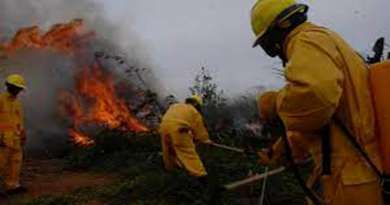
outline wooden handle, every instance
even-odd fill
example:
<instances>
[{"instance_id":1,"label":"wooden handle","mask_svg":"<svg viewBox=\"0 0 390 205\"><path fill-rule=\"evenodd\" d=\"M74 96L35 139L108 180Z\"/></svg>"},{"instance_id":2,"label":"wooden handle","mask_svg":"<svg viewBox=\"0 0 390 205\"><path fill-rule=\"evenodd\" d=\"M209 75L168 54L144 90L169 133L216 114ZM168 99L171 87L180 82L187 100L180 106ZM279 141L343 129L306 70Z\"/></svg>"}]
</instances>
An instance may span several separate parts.
<instances>
[{"instance_id":1,"label":"wooden handle","mask_svg":"<svg viewBox=\"0 0 390 205\"><path fill-rule=\"evenodd\" d=\"M224 186L226 190L233 190L239 187L262 180L270 176L276 175L281 173L287 170L287 166L283 166L276 169L269 171L266 173L261 174L257 174L246 179L245 179L228 184ZM312 162L312 159L310 158L307 159L296 163L299 165L306 165Z\"/></svg>"},{"instance_id":2,"label":"wooden handle","mask_svg":"<svg viewBox=\"0 0 390 205\"><path fill-rule=\"evenodd\" d=\"M253 176L246 179L235 182L232 183L224 186L226 190L233 190L239 187L262 180L270 176L276 175L281 173L285 171L287 169L284 166L279 168L266 172L268 173L261 174L257 174Z\"/></svg>"},{"instance_id":3,"label":"wooden handle","mask_svg":"<svg viewBox=\"0 0 390 205\"><path fill-rule=\"evenodd\" d=\"M241 149L225 145L215 143L211 143L212 146L226 150L240 153L245 153L244 149Z\"/></svg>"}]
</instances>

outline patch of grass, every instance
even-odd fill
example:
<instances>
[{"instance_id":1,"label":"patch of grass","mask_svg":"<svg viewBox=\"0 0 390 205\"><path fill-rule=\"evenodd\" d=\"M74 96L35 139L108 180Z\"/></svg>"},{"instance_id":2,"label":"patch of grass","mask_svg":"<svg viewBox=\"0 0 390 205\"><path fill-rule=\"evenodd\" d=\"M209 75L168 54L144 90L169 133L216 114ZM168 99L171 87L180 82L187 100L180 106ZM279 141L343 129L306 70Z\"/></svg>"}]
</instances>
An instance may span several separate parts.
<instances>
[{"instance_id":1,"label":"patch of grass","mask_svg":"<svg viewBox=\"0 0 390 205\"><path fill-rule=\"evenodd\" d=\"M66 168L77 169L93 168L103 170L111 170L113 171L124 167L133 166L132 161L137 161L140 157L144 160L149 160L149 157L159 153L161 149L158 136L151 134L136 134L119 132L113 132L109 131L107 132L103 132L95 137L96 145L88 148L81 148L75 147L74 149L66 159Z\"/></svg>"},{"instance_id":2,"label":"patch of grass","mask_svg":"<svg viewBox=\"0 0 390 205\"><path fill-rule=\"evenodd\" d=\"M99 187L82 188L60 197L46 196L22 204L26 205L50 204L84 204L89 201L94 200L110 205L140 204L144 205L167 204L208 204L208 200L211 196L210 189L202 186L194 179L190 177L182 170L176 170L168 174L163 168L159 135L142 135L126 134L118 132L105 132L96 137L98 145L87 149L76 149L67 159L67 169L85 169L114 173L120 178L112 184ZM245 178L249 172L263 172L264 167L258 165L255 158L249 158L243 155L209 147L201 144L198 150L207 169L211 185L221 185ZM302 204L304 199L302 192L291 174L286 173L281 175L270 178L268 182L267 201L272 204ZM244 199L258 200L261 190L261 181L251 186L235 191L220 193L219 199L226 205L243 204ZM241 139L230 137L225 137L227 144L245 147L245 142Z\"/></svg>"}]
</instances>

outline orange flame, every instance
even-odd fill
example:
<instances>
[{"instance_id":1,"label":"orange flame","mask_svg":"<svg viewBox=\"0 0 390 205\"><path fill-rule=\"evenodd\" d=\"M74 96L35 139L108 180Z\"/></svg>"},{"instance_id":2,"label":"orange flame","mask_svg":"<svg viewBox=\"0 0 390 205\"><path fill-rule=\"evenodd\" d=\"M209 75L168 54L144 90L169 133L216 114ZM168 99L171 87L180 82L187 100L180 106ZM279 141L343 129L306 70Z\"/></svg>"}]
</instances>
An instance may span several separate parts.
<instances>
[{"instance_id":1,"label":"orange flame","mask_svg":"<svg viewBox=\"0 0 390 205\"><path fill-rule=\"evenodd\" d=\"M77 90L80 95L91 101L92 107L88 109L86 115L81 115L84 117L78 122L91 122L100 123L105 125L112 129L117 129L119 128L136 132L141 131L148 131L148 129L139 122L136 118L131 115L127 105L123 100L119 99L116 93L112 77L109 73L106 73L96 64L90 68L84 68L80 75L77 76Z\"/></svg>"},{"instance_id":2,"label":"orange flame","mask_svg":"<svg viewBox=\"0 0 390 205\"><path fill-rule=\"evenodd\" d=\"M142 132L148 131L148 128L132 115L124 100L121 99L117 96L112 76L108 73L105 72L96 64L90 67L85 67L76 77L76 88L77 94L72 97L68 98L68 103L63 104L70 108L70 113L74 121L74 128L71 130L70 135L75 143L85 146L93 145L93 141L88 136L77 131L80 125L92 123L102 125L110 129L118 129L123 131ZM87 101L87 109L82 106L83 102ZM67 93L68 97L73 94Z\"/></svg>"},{"instance_id":3,"label":"orange flame","mask_svg":"<svg viewBox=\"0 0 390 205\"><path fill-rule=\"evenodd\" d=\"M83 146L89 146L95 143L88 135L79 131L81 125L92 123L105 126L110 129L119 129L124 131L141 132L148 131L148 128L135 117L131 113L125 101L121 99L117 96L113 78L109 72L105 71L96 63L91 66L85 66L75 77L76 81L75 90L71 92L64 91L59 94L60 111L71 118L73 126L69 131L69 135L74 143ZM86 29L82 20L77 19L65 24L56 24L43 35L37 26L20 29L9 43L0 45L7 55L11 55L20 50L32 48L37 49L47 49L67 55L72 55L82 53L82 41L88 41L94 34Z\"/></svg>"},{"instance_id":4,"label":"orange flame","mask_svg":"<svg viewBox=\"0 0 390 205\"><path fill-rule=\"evenodd\" d=\"M80 40L85 39L85 37L93 35L93 32L88 32L84 25L83 21L80 19L76 19L66 24L57 24L51 27L49 31L43 34L42 33L38 26L34 26L20 29L15 35L12 40L8 43L3 44L2 47L7 54L12 54L22 49L33 48L42 48L49 49L67 54L71 54L79 49L78 45Z\"/></svg>"},{"instance_id":5,"label":"orange flame","mask_svg":"<svg viewBox=\"0 0 390 205\"><path fill-rule=\"evenodd\" d=\"M84 147L88 147L93 145L95 144L94 140L90 139L90 137L80 132L73 129L69 129L69 136L70 136L72 141L76 144Z\"/></svg>"}]
</instances>

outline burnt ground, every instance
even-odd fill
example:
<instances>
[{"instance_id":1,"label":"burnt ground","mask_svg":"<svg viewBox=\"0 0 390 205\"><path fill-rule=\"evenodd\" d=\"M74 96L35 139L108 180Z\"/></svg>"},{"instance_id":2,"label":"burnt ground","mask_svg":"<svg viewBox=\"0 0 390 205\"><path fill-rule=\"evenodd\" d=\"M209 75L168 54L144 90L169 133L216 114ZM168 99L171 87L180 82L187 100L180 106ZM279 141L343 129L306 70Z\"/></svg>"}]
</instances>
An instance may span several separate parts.
<instances>
[{"instance_id":1,"label":"burnt ground","mask_svg":"<svg viewBox=\"0 0 390 205\"><path fill-rule=\"evenodd\" d=\"M75 190L83 188L102 186L112 183L115 177L106 173L98 173L80 170L63 170L63 161L59 160L29 160L24 163L22 178L22 183L28 188L28 192L26 194L9 197L2 197L0 200L0 205L10 205L25 204L32 200L49 195L52 196L59 196L70 193ZM85 203L86 204L96 205L103 204L98 201L90 201Z\"/></svg>"}]
</instances>

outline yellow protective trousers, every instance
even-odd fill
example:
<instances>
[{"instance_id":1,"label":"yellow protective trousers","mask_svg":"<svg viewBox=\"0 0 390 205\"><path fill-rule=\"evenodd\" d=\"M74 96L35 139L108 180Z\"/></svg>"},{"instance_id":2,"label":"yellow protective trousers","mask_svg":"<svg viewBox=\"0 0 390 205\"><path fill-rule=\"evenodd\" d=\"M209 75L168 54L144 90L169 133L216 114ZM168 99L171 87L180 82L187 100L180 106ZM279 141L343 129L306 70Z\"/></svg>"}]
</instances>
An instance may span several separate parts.
<instances>
[{"instance_id":1,"label":"yellow protective trousers","mask_svg":"<svg viewBox=\"0 0 390 205\"><path fill-rule=\"evenodd\" d=\"M196 147L193 140L191 135L188 133L181 133L173 128L169 129L169 127L164 127L161 132L161 136L162 144L164 165L167 170L172 170L177 167L184 168L191 176L200 177L207 175L207 173L201 160L196 150Z\"/></svg>"},{"instance_id":2,"label":"yellow protective trousers","mask_svg":"<svg viewBox=\"0 0 390 205\"><path fill-rule=\"evenodd\" d=\"M21 149L16 149L8 147L1 147L0 150L0 173L2 178L3 178L5 189L8 190L14 189L20 186L20 174L22 165L23 157L23 153Z\"/></svg>"}]
</instances>

